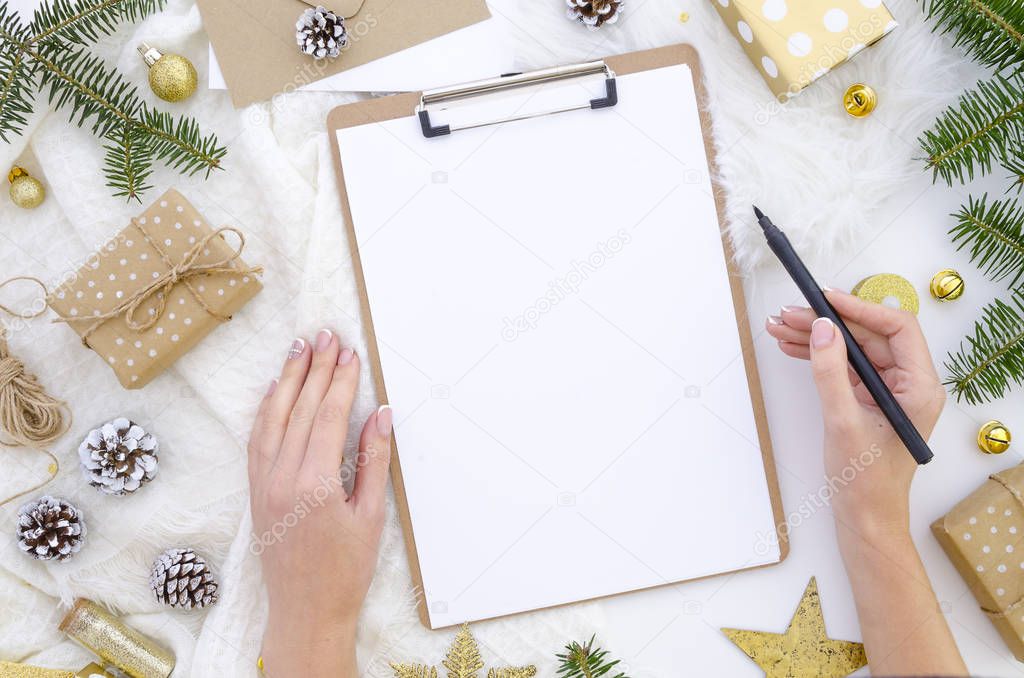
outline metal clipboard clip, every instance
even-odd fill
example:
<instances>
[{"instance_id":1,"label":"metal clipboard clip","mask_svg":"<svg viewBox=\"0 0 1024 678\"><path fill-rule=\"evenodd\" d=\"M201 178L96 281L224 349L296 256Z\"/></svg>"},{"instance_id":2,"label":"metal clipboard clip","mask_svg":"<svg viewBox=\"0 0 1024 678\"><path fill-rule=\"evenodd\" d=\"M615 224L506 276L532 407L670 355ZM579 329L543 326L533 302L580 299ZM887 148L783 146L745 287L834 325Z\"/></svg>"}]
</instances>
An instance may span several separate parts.
<instances>
[{"instance_id":1,"label":"metal clipboard clip","mask_svg":"<svg viewBox=\"0 0 1024 678\"><path fill-rule=\"evenodd\" d=\"M456 131L516 121L584 109L596 109L614 107L618 101L615 72L603 61L594 61L574 65L556 67L524 73L505 75L500 77L436 89L423 92L416 110L424 137L431 138L448 135ZM523 87L594 75L605 74L605 97L592 99L586 103L549 110L513 115L493 120L456 125L432 125L428 106L450 101L460 100Z\"/></svg>"}]
</instances>

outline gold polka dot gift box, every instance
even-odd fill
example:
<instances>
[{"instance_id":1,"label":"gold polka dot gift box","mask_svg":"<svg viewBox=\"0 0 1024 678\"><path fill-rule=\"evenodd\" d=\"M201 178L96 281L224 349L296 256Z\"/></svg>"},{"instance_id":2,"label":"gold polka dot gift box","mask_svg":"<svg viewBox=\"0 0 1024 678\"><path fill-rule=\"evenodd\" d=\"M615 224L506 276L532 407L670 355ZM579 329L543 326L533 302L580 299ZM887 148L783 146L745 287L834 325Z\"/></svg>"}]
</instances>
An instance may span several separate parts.
<instances>
[{"instance_id":1,"label":"gold polka dot gift box","mask_svg":"<svg viewBox=\"0 0 1024 678\"><path fill-rule=\"evenodd\" d=\"M231 226L214 230L181 194L172 189L90 256L82 266L48 295L48 306L81 336L83 343L104 358L126 389L141 388L179 359L219 325L226 322L262 289L259 267L249 267L240 259L245 240L243 234Z\"/></svg>"},{"instance_id":2,"label":"gold polka dot gift box","mask_svg":"<svg viewBox=\"0 0 1024 678\"><path fill-rule=\"evenodd\" d=\"M783 102L895 29L898 24L881 0L710 0L716 8L776 97Z\"/></svg>"},{"instance_id":3,"label":"gold polka dot gift box","mask_svg":"<svg viewBox=\"0 0 1024 678\"><path fill-rule=\"evenodd\" d=\"M981 487L954 507L949 513L932 524L932 531L962 577L968 585L981 609L990 619L1015 657L1024 662L1024 494L1024 464L993 474Z\"/></svg>"}]
</instances>

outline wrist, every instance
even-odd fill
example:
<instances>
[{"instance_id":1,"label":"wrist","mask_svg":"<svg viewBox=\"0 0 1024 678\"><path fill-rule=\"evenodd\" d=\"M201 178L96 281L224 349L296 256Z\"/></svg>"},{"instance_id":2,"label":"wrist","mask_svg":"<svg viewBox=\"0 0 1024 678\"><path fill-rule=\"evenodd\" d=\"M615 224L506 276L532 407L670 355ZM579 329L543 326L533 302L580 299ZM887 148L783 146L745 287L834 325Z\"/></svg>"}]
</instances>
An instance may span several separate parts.
<instances>
[{"instance_id":1,"label":"wrist","mask_svg":"<svg viewBox=\"0 0 1024 678\"><path fill-rule=\"evenodd\" d=\"M290 675L329 675L356 678L355 648L356 625L354 619L338 619L326 620L318 619L308 610L293 612L276 611L272 608L263 638L262 655L266 675L271 678Z\"/></svg>"}]
</instances>

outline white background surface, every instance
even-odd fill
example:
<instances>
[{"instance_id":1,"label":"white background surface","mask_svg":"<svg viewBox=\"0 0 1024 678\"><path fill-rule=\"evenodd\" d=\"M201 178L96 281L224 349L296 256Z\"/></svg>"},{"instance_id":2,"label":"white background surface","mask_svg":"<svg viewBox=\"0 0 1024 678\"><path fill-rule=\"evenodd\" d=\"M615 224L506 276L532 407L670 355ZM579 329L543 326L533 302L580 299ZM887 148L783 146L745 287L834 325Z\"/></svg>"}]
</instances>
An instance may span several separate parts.
<instances>
[{"instance_id":1,"label":"white background surface","mask_svg":"<svg viewBox=\"0 0 1024 678\"><path fill-rule=\"evenodd\" d=\"M389 401L408 416L396 435L432 626L443 627L775 562L779 553L760 449L749 395L733 307L690 68L682 65L618 77L619 104L614 109L577 111L425 139L414 116L339 131L338 139ZM502 102L508 109L553 110L587 101L605 92L603 77L588 88L573 80L508 95ZM612 173L619 176L617 192L630 198L579 202L569 188ZM451 385L450 398L430 399L432 381ZM672 516L679 534L666 539L658 516ZM473 558L453 558L461 544L475 542ZM706 325L696 332L693 320L669 309L685 309ZM463 114L487 115L468 102Z\"/></svg>"}]
</instances>

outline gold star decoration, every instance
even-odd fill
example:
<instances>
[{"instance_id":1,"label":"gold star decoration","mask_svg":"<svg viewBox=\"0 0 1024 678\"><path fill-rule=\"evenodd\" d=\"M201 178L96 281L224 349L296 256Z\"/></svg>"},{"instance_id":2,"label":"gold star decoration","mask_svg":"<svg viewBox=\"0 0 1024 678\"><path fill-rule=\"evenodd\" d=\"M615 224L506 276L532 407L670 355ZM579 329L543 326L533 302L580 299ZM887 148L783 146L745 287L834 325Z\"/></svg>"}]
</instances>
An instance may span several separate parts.
<instances>
[{"instance_id":1,"label":"gold star decoration","mask_svg":"<svg viewBox=\"0 0 1024 678\"><path fill-rule=\"evenodd\" d=\"M812 577L790 622L785 634L725 628L721 629L723 633L765 671L767 678L799 678L810 677L839 678L846 676L868 663L862 643L830 639L827 635L816 580Z\"/></svg>"},{"instance_id":2,"label":"gold star decoration","mask_svg":"<svg viewBox=\"0 0 1024 678\"><path fill-rule=\"evenodd\" d=\"M468 624L464 624L453 641L442 664L447 671L447 678L478 678L478 674L484 667L477 642L470 632ZM395 678L438 678L437 667L420 664L409 664L392 662L390 666L395 673ZM533 678L537 672L536 667L531 665L523 667L490 668L486 678Z\"/></svg>"}]
</instances>

